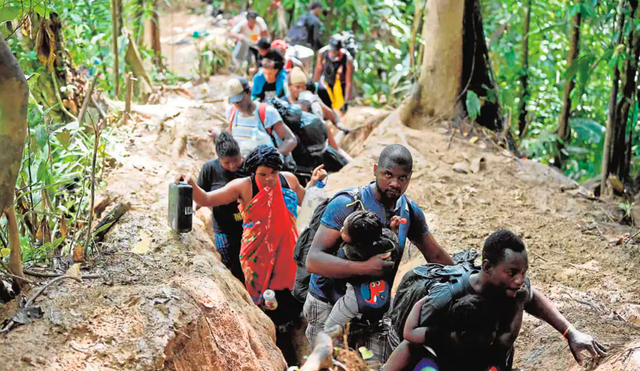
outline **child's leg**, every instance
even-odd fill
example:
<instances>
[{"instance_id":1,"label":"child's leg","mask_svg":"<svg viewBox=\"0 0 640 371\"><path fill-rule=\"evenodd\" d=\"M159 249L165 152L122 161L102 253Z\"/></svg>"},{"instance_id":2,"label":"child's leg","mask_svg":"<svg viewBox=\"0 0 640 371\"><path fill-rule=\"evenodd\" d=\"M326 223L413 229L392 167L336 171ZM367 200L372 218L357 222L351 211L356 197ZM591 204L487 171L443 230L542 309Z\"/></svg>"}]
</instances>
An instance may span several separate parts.
<instances>
[{"instance_id":1,"label":"child's leg","mask_svg":"<svg viewBox=\"0 0 640 371\"><path fill-rule=\"evenodd\" d=\"M330 314L325 323L325 331L339 325L344 328L350 321L358 315L358 307L356 295L353 287L351 284L347 284L346 294L338 300L333 307Z\"/></svg>"},{"instance_id":2,"label":"child's leg","mask_svg":"<svg viewBox=\"0 0 640 371\"><path fill-rule=\"evenodd\" d=\"M406 370L413 371L413 368L422 357L424 352L421 345L414 344L404 340L392 353L383 367L381 371L404 371Z\"/></svg>"}]
</instances>

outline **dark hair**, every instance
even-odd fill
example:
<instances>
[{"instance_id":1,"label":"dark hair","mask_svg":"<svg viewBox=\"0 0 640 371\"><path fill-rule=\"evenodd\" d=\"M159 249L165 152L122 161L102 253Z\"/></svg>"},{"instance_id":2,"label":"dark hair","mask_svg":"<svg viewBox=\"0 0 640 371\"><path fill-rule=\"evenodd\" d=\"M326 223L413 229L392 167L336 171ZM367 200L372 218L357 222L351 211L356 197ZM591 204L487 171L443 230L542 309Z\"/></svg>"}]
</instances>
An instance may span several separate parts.
<instances>
[{"instance_id":1,"label":"dark hair","mask_svg":"<svg viewBox=\"0 0 640 371\"><path fill-rule=\"evenodd\" d=\"M260 145L253 150L245 159L244 164L245 170L251 173L255 173L258 167L263 166L279 171L282 170L284 164L284 160L282 156L274 147L266 145Z\"/></svg>"},{"instance_id":2,"label":"dark hair","mask_svg":"<svg viewBox=\"0 0 640 371\"><path fill-rule=\"evenodd\" d=\"M258 15L258 14L255 10L251 9L248 9L247 12L246 16L247 20L252 19L257 19Z\"/></svg>"},{"instance_id":3,"label":"dark hair","mask_svg":"<svg viewBox=\"0 0 640 371\"><path fill-rule=\"evenodd\" d=\"M497 311L492 302L479 295L467 295L456 300L451 308L450 315L450 324L456 332L469 331L476 332L495 331L497 322Z\"/></svg>"},{"instance_id":4,"label":"dark hair","mask_svg":"<svg viewBox=\"0 0 640 371\"><path fill-rule=\"evenodd\" d=\"M256 46L261 49L270 49L271 45L271 43L268 38L262 37L257 41Z\"/></svg>"},{"instance_id":5,"label":"dark hair","mask_svg":"<svg viewBox=\"0 0 640 371\"><path fill-rule=\"evenodd\" d=\"M482 254L483 260L487 260L490 264L494 265L503 261L505 254L505 250L511 250L518 253L526 251L525 245L521 239L511 231L504 229L500 229L489 236L485 241Z\"/></svg>"},{"instance_id":6,"label":"dark hair","mask_svg":"<svg viewBox=\"0 0 640 371\"><path fill-rule=\"evenodd\" d=\"M406 167L408 171L412 171L413 163L411 152L405 147L399 144L393 144L385 147L381 153L379 157L378 164L379 167L386 168L396 165Z\"/></svg>"},{"instance_id":7,"label":"dark hair","mask_svg":"<svg viewBox=\"0 0 640 371\"><path fill-rule=\"evenodd\" d=\"M323 5L321 1L312 1L309 7L310 10L314 10L318 8L323 8Z\"/></svg>"},{"instance_id":8,"label":"dark hair","mask_svg":"<svg viewBox=\"0 0 640 371\"><path fill-rule=\"evenodd\" d=\"M219 158L228 157L233 157L237 156L241 154L240 147L238 143L231 134L223 131L216 137L215 143L215 147L216 153Z\"/></svg>"}]
</instances>

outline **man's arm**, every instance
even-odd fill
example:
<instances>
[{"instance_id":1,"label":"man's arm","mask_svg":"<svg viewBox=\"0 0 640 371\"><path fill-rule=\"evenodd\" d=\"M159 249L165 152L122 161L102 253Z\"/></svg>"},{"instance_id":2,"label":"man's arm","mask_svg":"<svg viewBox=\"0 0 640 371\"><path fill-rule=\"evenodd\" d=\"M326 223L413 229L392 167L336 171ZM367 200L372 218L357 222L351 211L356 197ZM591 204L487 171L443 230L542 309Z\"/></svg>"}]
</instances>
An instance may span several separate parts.
<instances>
[{"instance_id":1,"label":"man's arm","mask_svg":"<svg viewBox=\"0 0 640 371\"><path fill-rule=\"evenodd\" d=\"M431 232L425 234L419 239L415 241L411 240L429 263L437 263L445 265L449 265L454 264L450 256L438 243Z\"/></svg>"},{"instance_id":2,"label":"man's arm","mask_svg":"<svg viewBox=\"0 0 640 371\"><path fill-rule=\"evenodd\" d=\"M315 82L319 82L322 75L322 70L323 66L322 65L322 55L319 50L318 52L316 64L315 73L313 78Z\"/></svg>"},{"instance_id":3,"label":"man's arm","mask_svg":"<svg viewBox=\"0 0 640 371\"><path fill-rule=\"evenodd\" d=\"M280 121L273 125L273 129L282 141L282 142L278 148L278 151L284 156L288 156L293 150L297 146L297 141L291 130Z\"/></svg>"},{"instance_id":4,"label":"man's arm","mask_svg":"<svg viewBox=\"0 0 640 371\"><path fill-rule=\"evenodd\" d=\"M239 41L246 39L247 39L247 36L241 33L242 27L246 24L246 20L245 22L241 22L236 25L230 30L229 35L234 38L235 38Z\"/></svg>"},{"instance_id":5,"label":"man's arm","mask_svg":"<svg viewBox=\"0 0 640 371\"><path fill-rule=\"evenodd\" d=\"M352 61L348 61L347 64L346 74L346 78L345 103L349 103L352 98L352 85L353 69L354 69Z\"/></svg>"},{"instance_id":6,"label":"man's arm","mask_svg":"<svg viewBox=\"0 0 640 371\"><path fill-rule=\"evenodd\" d=\"M342 259L331 254L338 249L341 238L338 230L332 229L325 226L321 225L316 233L308 254L306 261L306 267L308 272L317 274L324 277L336 279L367 275L374 276L382 276L389 269L393 269L394 262L383 260L390 256L390 253L377 255L364 262L359 262Z\"/></svg>"},{"instance_id":7,"label":"man's arm","mask_svg":"<svg viewBox=\"0 0 640 371\"><path fill-rule=\"evenodd\" d=\"M606 356L606 349L589 335L578 331L558 310L551 302L550 300L532 286L532 300L526 305L525 310L530 314L545 321L558 331L564 335L569 345L571 352L578 363L582 366L582 351L587 350L594 357L601 357Z\"/></svg>"}]
</instances>

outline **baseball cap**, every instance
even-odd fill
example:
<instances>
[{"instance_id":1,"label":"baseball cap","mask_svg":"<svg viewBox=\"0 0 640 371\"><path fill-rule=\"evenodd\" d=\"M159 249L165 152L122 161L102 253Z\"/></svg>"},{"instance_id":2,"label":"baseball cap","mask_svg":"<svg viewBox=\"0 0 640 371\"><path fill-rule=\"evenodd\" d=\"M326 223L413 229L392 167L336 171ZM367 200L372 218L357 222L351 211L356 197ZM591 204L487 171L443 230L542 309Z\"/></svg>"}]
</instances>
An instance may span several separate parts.
<instances>
[{"instance_id":1,"label":"baseball cap","mask_svg":"<svg viewBox=\"0 0 640 371\"><path fill-rule=\"evenodd\" d=\"M261 49L270 49L271 45L270 41L266 38L264 37L262 38L261 38L257 41L256 46Z\"/></svg>"},{"instance_id":2,"label":"baseball cap","mask_svg":"<svg viewBox=\"0 0 640 371\"><path fill-rule=\"evenodd\" d=\"M339 35L335 35L331 37L329 46L331 50L339 50L343 48L343 41L341 36Z\"/></svg>"},{"instance_id":3,"label":"baseball cap","mask_svg":"<svg viewBox=\"0 0 640 371\"><path fill-rule=\"evenodd\" d=\"M294 67L290 72L290 82L292 85L297 84L302 84L300 83L306 84L307 78L305 74L302 69L298 67Z\"/></svg>"},{"instance_id":4,"label":"baseball cap","mask_svg":"<svg viewBox=\"0 0 640 371\"><path fill-rule=\"evenodd\" d=\"M249 91L249 84L247 80L243 78L232 78L226 85L227 90L227 94L229 103L238 103L243 99L245 91Z\"/></svg>"},{"instance_id":5,"label":"baseball cap","mask_svg":"<svg viewBox=\"0 0 640 371\"><path fill-rule=\"evenodd\" d=\"M321 1L314 1L310 4L309 8L310 10L314 10L318 8L323 8L323 5Z\"/></svg>"}]
</instances>

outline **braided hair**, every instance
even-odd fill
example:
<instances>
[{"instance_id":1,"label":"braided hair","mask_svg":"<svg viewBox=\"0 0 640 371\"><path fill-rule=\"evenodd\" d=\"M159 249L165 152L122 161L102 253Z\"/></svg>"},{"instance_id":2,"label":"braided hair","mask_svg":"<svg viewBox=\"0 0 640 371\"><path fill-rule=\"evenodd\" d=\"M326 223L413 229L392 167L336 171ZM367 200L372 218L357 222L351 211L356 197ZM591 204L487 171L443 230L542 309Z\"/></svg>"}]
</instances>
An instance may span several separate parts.
<instances>
[{"instance_id":1,"label":"braided hair","mask_svg":"<svg viewBox=\"0 0 640 371\"><path fill-rule=\"evenodd\" d=\"M252 174L256 172L257 168L261 166L267 167L277 171L283 170L284 160L281 154L274 147L266 145L260 145L253 150L245 159L244 164L245 170Z\"/></svg>"},{"instance_id":2,"label":"braided hair","mask_svg":"<svg viewBox=\"0 0 640 371\"><path fill-rule=\"evenodd\" d=\"M238 143L231 134L224 131L217 135L215 142L215 148L218 158L231 157L239 156L241 154L240 147Z\"/></svg>"}]
</instances>

